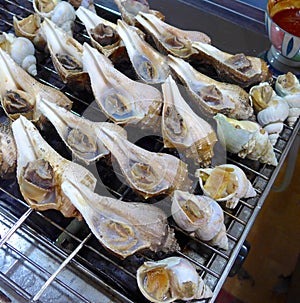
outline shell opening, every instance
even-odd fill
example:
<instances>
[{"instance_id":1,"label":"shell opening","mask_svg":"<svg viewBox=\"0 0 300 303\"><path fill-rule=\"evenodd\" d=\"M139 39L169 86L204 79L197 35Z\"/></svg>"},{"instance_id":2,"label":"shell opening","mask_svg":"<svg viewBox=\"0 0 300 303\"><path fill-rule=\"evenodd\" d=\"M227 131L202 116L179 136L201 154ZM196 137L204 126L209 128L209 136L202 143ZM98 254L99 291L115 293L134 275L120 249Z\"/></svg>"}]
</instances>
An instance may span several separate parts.
<instances>
[{"instance_id":1,"label":"shell opening","mask_svg":"<svg viewBox=\"0 0 300 303\"><path fill-rule=\"evenodd\" d=\"M145 163L139 163L134 161L134 163L131 163L131 172L133 179L139 183L141 183L150 187L150 186L155 184L157 179L157 177L151 166Z\"/></svg>"},{"instance_id":2,"label":"shell opening","mask_svg":"<svg viewBox=\"0 0 300 303\"><path fill-rule=\"evenodd\" d=\"M174 135L180 136L183 132L184 134L184 120L180 114L176 109L174 106L168 106L165 112L165 122L166 130L171 133L171 136Z\"/></svg>"},{"instance_id":3,"label":"shell opening","mask_svg":"<svg viewBox=\"0 0 300 303\"><path fill-rule=\"evenodd\" d=\"M103 104L107 112L111 114L112 116L113 117L117 119L129 117L131 116L132 112L128 99L124 96L116 92L114 92L104 97L104 100Z\"/></svg>"},{"instance_id":4,"label":"shell opening","mask_svg":"<svg viewBox=\"0 0 300 303\"><path fill-rule=\"evenodd\" d=\"M199 208L192 200L186 200L184 204L182 205L182 209L191 221L194 222L198 221L200 219L204 219L205 217L205 212L200 209Z\"/></svg>"},{"instance_id":5,"label":"shell opening","mask_svg":"<svg viewBox=\"0 0 300 303\"><path fill-rule=\"evenodd\" d=\"M83 70L83 66L82 63L73 56L68 54L56 54L56 56L57 58L64 68L70 71L76 72L80 72Z\"/></svg>"},{"instance_id":6,"label":"shell opening","mask_svg":"<svg viewBox=\"0 0 300 303\"><path fill-rule=\"evenodd\" d=\"M151 61L149 61L146 57L141 55L138 55L133 58L133 65L135 65L138 72L138 73L143 80L147 82L151 82L154 79L158 78L158 75L157 68L153 65Z\"/></svg>"},{"instance_id":7,"label":"shell opening","mask_svg":"<svg viewBox=\"0 0 300 303\"><path fill-rule=\"evenodd\" d=\"M251 69L252 68L252 64L250 60L243 54L238 54L231 56L229 59L225 60L225 64L227 64L234 68L235 69L241 72L245 72Z\"/></svg>"},{"instance_id":8,"label":"shell opening","mask_svg":"<svg viewBox=\"0 0 300 303\"><path fill-rule=\"evenodd\" d=\"M110 26L100 23L95 28L91 29L91 35L95 41L97 41L100 45L104 47L110 45L112 45L120 41L120 37L115 29L114 29Z\"/></svg>"},{"instance_id":9,"label":"shell opening","mask_svg":"<svg viewBox=\"0 0 300 303\"><path fill-rule=\"evenodd\" d=\"M214 85L205 85L207 86L203 86L198 90L198 94L203 100L203 101L212 106L215 106L220 104L223 97L222 92Z\"/></svg>"}]
</instances>

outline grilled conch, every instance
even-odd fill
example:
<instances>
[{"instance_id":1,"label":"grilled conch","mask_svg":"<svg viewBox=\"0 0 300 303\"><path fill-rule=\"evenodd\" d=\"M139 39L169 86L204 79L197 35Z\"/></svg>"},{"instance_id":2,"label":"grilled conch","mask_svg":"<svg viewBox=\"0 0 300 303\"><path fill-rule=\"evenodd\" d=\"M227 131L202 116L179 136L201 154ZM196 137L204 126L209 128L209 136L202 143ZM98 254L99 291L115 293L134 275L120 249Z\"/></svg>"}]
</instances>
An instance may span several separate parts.
<instances>
[{"instance_id":1,"label":"grilled conch","mask_svg":"<svg viewBox=\"0 0 300 303\"><path fill-rule=\"evenodd\" d=\"M205 59L213 65L219 76L219 77L228 82L231 82L240 85L241 87L245 87L265 81L269 78L269 70L266 62L260 58L257 57L247 56L243 53L239 54L230 54L220 50L214 46L206 43L200 42L195 42L191 45L199 51L199 56Z\"/></svg>"},{"instance_id":2,"label":"grilled conch","mask_svg":"<svg viewBox=\"0 0 300 303\"><path fill-rule=\"evenodd\" d=\"M25 18L18 20L16 16L13 16L13 22L14 28L16 35L20 37L24 37L30 40L38 50L42 51L46 51L46 41L41 29L41 17L39 14L35 13L36 14L32 14Z\"/></svg>"},{"instance_id":3,"label":"grilled conch","mask_svg":"<svg viewBox=\"0 0 300 303\"><path fill-rule=\"evenodd\" d=\"M89 76L87 72L83 70L82 58L83 48L81 44L56 25L49 19L45 18L45 19L41 26L45 37L47 41L47 45L49 50L54 67L64 83L68 85L71 89L82 90L90 87Z\"/></svg>"},{"instance_id":4,"label":"grilled conch","mask_svg":"<svg viewBox=\"0 0 300 303\"><path fill-rule=\"evenodd\" d=\"M268 134L258 123L246 120L240 121L233 119L227 117L221 114L218 114L214 117L217 122L217 130L219 139L224 145L229 152L236 154L242 158L246 157L252 160L256 160L260 162L275 166L278 164L272 145L269 139Z\"/></svg>"},{"instance_id":5,"label":"grilled conch","mask_svg":"<svg viewBox=\"0 0 300 303\"><path fill-rule=\"evenodd\" d=\"M196 170L196 176L199 177L199 182L200 186L203 191L204 195L208 196L215 200L219 202L226 202L226 207L234 209L241 198L248 198L256 196L256 192L252 185L243 171L238 166L230 164L224 164L212 168L200 169Z\"/></svg>"},{"instance_id":6,"label":"grilled conch","mask_svg":"<svg viewBox=\"0 0 300 303\"><path fill-rule=\"evenodd\" d=\"M25 70L32 75L35 76L37 75L37 69L36 65L37 61L35 55L35 49L33 43L29 39L22 37L17 37L10 33L9 34L3 33L0 36L0 48L7 52L15 62L19 65Z\"/></svg>"},{"instance_id":7,"label":"grilled conch","mask_svg":"<svg viewBox=\"0 0 300 303\"><path fill-rule=\"evenodd\" d=\"M189 31L180 29L170 25L160 19L152 14L140 12L136 17L136 19L143 27L153 39L156 46L159 50L165 54L171 54L177 57L185 59L189 58L191 55L199 53L198 51L192 47L192 41L199 41L205 43L210 43L211 41L210 37L204 33L197 31Z\"/></svg>"},{"instance_id":8,"label":"grilled conch","mask_svg":"<svg viewBox=\"0 0 300 303\"><path fill-rule=\"evenodd\" d=\"M111 153L113 157L117 162L122 173L129 186L135 191L143 195L145 199L162 194L171 194L175 189L190 190L191 182L188 177L187 165L182 161L176 157L165 153L161 153L151 152L139 147L112 131L106 128L102 128L99 133L103 143Z\"/></svg>"},{"instance_id":9,"label":"grilled conch","mask_svg":"<svg viewBox=\"0 0 300 303\"><path fill-rule=\"evenodd\" d=\"M187 62L182 59L169 55L169 65L186 87L188 91L199 106L204 112L212 114L221 113L236 119L250 119L253 115L253 109L249 102L249 97L247 92L237 85L220 82L213 79L201 73L195 69Z\"/></svg>"},{"instance_id":10,"label":"grilled conch","mask_svg":"<svg viewBox=\"0 0 300 303\"><path fill-rule=\"evenodd\" d=\"M195 162L203 166L207 166L211 163L211 159L214 154L213 150L214 146L217 141L217 136L213 128L208 122L196 115L180 94L180 92L174 80L170 76L162 86L164 101L162 117L162 133L165 147L177 148L185 153L187 157L194 159Z\"/></svg>"},{"instance_id":11,"label":"grilled conch","mask_svg":"<svg viewBox=\"0 0 300 303\"><path fill-rule=\"evenodd\" d=\"M137 269L137 280L138 286L143 295L151 302L160 303L168 303L180 300L187 301L205 299L212 297L212 291L205 283L203 279L199 276L195 268L191 262L184 258L180 257L171 257L156 261L147 261Z\"/></svg>"},{"instance_id":12,"label":"grilled conch","mask_svg":"<svg viewBox=\"0 0 300 303\"><path fill-rule=\"evenodd\" d=\"M276 80L275 87L275 89L278 95L284 98L284 100L288 103L289 107L289 113L287 121L288 121L289 126L293 126L299 117L300 113L300 84L298 79L293 73L289 72L287 74L279 75Z\"/></svg>"},{"instance_id":13,"label":"grilled conch","mask_svg":"<svg viewBox=\"0 0 300 303\"><path fill-rule=\"evenodd\" d=\"M146 83L150 84L154 84L163 83L170 74L170 70L165 56L164 56L157 51L140 36L134 27L130 26L123 21L118 19L117 27L116 29L124 44L133 67L139 79Z\"/></svg>"},{"instance_id":14,"label":"grilled conch","mask_svg":"<svg viewBox=\"0 0 300 303\"><path fill-rule=\"evenodd\" d=\"M97 128L108 128L112 131L117 132L123 137L127 137L126 131L116 124L107 122L93 122L77 115L55 104L44 99L37 100L36 108L53 124L61 138L71 151L74 156L87 164L89 164L109 154L109 152L102 142L100 137L97 134Z\"/></svg>"},{"instance_id":15,"label":"grilled conch","mask_svg":"<svg viewBox=\"0 0 300 303\"><path fill-rule=\"evenodd\" d=\"M41 210L53 209L58 210L66 217L80 217L79 213L69 200L63 193L61 189L61 184L66 180L71 180L79 186L87 185L93 191L97 180L87 169L62 157L46 142L32 123L24 117L20 116L21 117L12 123L12 128L17 148L17 178L21 192L26 202L34 209Z\"/></svg>"},{"instance_id":16,"label":"grilled conch","mask_svg":"<svg viewBox=\"0 0 300 303\"><path fill-rule=\"evenodd\" d=\"M99 16L95 13L81 6L76 10L77 17L81 20L84 25L91 40L92 45L103 54L108 57L115 53L120 48L125 48L125 46L121 43L121 39L119 35L116 30L116 24L109 21Z\"/></svg>"},{"instance_id":17,"label":"grilled conch","mask_svg":"<svg viewBox=\"0 0 300 303\"><path fill-rule=\"evenodd\" d=\"M144 250L171 252L179 249L173 230L168 225L166 214L156 206L143 203L130 203L121 201L110 197L100 196L85 186L79 184L72 181L67 180L62 183L62 191L80 212L93 233L100 242L105 248L121 258L125 258L139 251Z\"/></svg>"},{"instance_id":18,"label":"grilled conch","mask_svg":"<svg viewBox=\"0 0 300 303\"><path fill-rule=\"evenodd\" d=\"M222 209L218 203L210 197L206 196L194 195L188 192L176 190L172 196L172 207L171 205L172 216L179 227L188 232L194 234L199 239L209 243L209 244L220 248L226 250L228 249L228 239L226 233L226 227L224 223L224 214Z\"/></svg>"},{"instance_id":19,"label":"grilled conch","mask_svg":"<svg viewBox=\"0 0 300 303\"><path fill-rule=\"evenodd\" d=\"M160 116L162 105L162 97L160 91L152 86L134 81L129 78L117 70L107 58L91 47L87 44L84 44L83 61L84 68L89 74L92 88L97 104L107 117L118 124L138 124L143 128L160 129Z\"/></svg>"},{"instance_id":20,"label":"grilled conch","mask_svg":"<svg viewBox=\"0 0 300 303\"><path fill-rule=\"evenodd\" d=\"M13 120L17 119L21 115L26 116L29 120L38 121L41 117L40 113L36 112L35 107L36 100L38 95L42 98L44 98L51 102L55 103L68 109L72 108L72 103L70 99L60 91L56 89L41 83L36 80L27 73L17 64L14 61L8 54L0 49L0 91L1 103L8 117Z\"/></svg>"},{"instance_id":21,"label":"grilled conch","mask_svg":"<svg viewBox=\"0 0 300 303\"><path fill-rule=\"evenodd\" d=\"M283 121L284 122L287 118L289 114L289 106L285 100L277 95L271 86L268 82L264 82L252 87L249 92L249 96L253 104L255 110L257 114L257 120L262 127L268 132L270 141L274 145L275 145L284 125Z\"/></svg>"}]
</instances>

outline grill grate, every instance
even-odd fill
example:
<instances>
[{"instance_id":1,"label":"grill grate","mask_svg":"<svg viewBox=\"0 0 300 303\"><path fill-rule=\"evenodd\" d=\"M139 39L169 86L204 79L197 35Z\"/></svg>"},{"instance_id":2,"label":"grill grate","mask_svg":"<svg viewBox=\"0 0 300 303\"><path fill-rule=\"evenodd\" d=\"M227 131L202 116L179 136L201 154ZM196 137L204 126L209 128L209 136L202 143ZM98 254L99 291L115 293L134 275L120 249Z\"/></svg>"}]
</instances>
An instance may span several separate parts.
<instances>
[{"instance_id":1,"label":"grill grate","mask_svg":"<svg viewBox=\"0 0 300 303\"><path fill-rule=\"evenodd\" d=\"M169 254L140 253L121 261L103 249L84 223L76 220L64 218L60 213L53 211L37 212L31 209L23 201L15 179L0 180L0 270L1 290L17 302L128 302L133 303L146 301L139 292L135 280L136 269L146 260L163 258ZM228 274L265 199L269 192L281 166L297 134L299 127L299 120L295 127L290 129L286 124L274 149L280 163L276 168L239 159L229 154L227 161L240 166L245 172L258 193L257 197L240 201L235 210L224 210L229 244L229 249L225 252L193 238L178 228L170 217L170 225L174 228L182 250L174 254L188 259L195 264L201 276L214 292L214 297L207 302L213 303ZM101 121L106 119L91 102L94 96L87 94L83 95L72 92L62 83L53 67L51 59L38 54L38 72L37 79L66 93L74 102L73 111L82 116L88 106L95 118L95 112ZM112 170L109 160L103 159L97 163L96 168L103 182L115 180L108 190L117 197L124 200L137 200L141 199L118 180L123 179ZM1 30L7 32L13 31L12 17L23 18L32 13L32 2L28 0L5 1L0 10ZM55 148L66 158L70 158L70 154L52 131L47 130L44 134ZM162 149L161 139L150 135L140 145L149 145L157 151ZM75 28L75 36L81 43L89 41L81 23L77 22ZM98 13L105 18L114 21L119 15L97 5ZM107 186L99 189L107 192ZM4 117L3 111L0 111L0 117Z\"/></svg>"}]
</instances>

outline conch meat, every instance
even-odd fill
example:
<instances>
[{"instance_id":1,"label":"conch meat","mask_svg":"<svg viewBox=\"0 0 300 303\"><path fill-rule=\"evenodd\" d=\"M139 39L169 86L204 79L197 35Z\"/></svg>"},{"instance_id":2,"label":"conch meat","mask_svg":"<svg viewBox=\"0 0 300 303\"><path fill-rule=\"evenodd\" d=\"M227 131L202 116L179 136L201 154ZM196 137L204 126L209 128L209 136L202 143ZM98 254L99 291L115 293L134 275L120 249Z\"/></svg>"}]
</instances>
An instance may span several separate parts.
<instances>
[{"instance_id":1,"label":"conch meat","mask_svg":"<svg viewBox=\"0 0 300 303\"><path fill-rule=\"evenodd\" d=\"M58 210L66 217L80 217L79 213L69 200L63 193L61 189L61 184L66 180L71 180L80 186L85 185L94 190L97 180L87 169L80 165L70 161L62 157L46 142L32 123L21 115L17 120L12 123L12 128L17 148L17 178L21 192L26 202L34 209L41 210L53 209Z\"/></svg>"},{"instance_id":2,"label":"conch meat","mask_svg":"<svg viewBox=\"0 0 300 303\"><path fill-rule=\"evenodd\" d=\"M234 209L241 198L248 198L256 196L256 192L252 185L245 174L242 169L235 165L229 164L224 164L212 168L200 169L196 170L196 177L199 177L199 182L200 186L203 191L204 195L208 196L216 201L221 202L226 202L226 207Z\"/></svg>"},{"instance_id":3,"label":"conch meat","mask_svg":"<svg viewBox=\"0 0 300 303\"><path fill-rule=\"evenodd\" d=\"M125 258L139 251L144 250L171 252L180 249L175 237L174 232L168 225L166 214L156 206L143 203L130 203L121 201L110 197L100 196L85 186L69 180L63 182L61 187L64 194L80 212L93 233L100 242L105 248L121 258Z\"/></svg>"},{"instance_id":4,"label":"conch meat","mask_svg":"<svg viewBox=\"0 0 300 303\"><path fill-rule=\"evenodd\" d=\"M195 235L199 239L207 242L211 245L216 246L227 251L228 247L228 239L226 233L226 227L224 223L224 214L222 209L218 203L210 197L206 196L194 195L188 192L177 190L172 194L172 205L171 207L172 215L177 225L185 231Z\"/></svg>"},{"instance_id":5,"label":"conch meat","mask_svg":"<svg viewBox=\"0 0 300 303\"><path fill-rule=\"evenodd\" d=\"M156 261L147 261L137 269L137 280L138 286L143 295L151 302L158 303L168 303L180 300L188 301L193 300L198 300L210 298L212 295L211 289L205 284L204 280L200 277L192 263L186 259L181 257L171 257Z\"/></svg>"}]
</instances>

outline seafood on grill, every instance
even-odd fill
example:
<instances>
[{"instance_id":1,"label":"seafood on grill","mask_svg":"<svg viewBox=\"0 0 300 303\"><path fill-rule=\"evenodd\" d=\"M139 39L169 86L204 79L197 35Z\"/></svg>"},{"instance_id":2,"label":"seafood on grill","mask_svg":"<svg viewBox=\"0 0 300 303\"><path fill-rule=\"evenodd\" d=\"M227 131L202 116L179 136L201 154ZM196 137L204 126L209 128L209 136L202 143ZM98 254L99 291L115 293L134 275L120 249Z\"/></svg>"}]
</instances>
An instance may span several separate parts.
<instances>
[{"instance_id":1,"label":"seafood on grill","mask_svg":"<svg viewBox=\"0 0 300 303\"><path fill-rule=\"evenodd\" d=\"M172 196L172 203L171 208L172 216L179 227L203 241L207 242L211 245L216 246L227 251L228 247L228 239L226 233L226 227L224 223L224 214L220 205L210 197L202 195L195 195L185 191L175 190Z\"/></svg>"},{"instance_id":2,"label":"seafood on grill","mask_svg":"<svg viewBox=\"0 0 300 303\"><path fill-rule=\"evenodd\" d=\"M13 16L13 22L14 28L16 35L20 37L24 37L30 40L38 50L42 51L46 51L46 41L41 29L41 25L42 19L40 15L36 13L32 14L31 14L25 18L18 20L16 16Z\"/></svg>"},{"instance_id":3,"label":"seafood on grill","mask_svg":"<svg viewBox=\"0 0 300 303\"><path fill-rule=\"evenodd\" d=\"M240 157L243 158L247 157L249 159L254 160L271 165L277 166L278 162L272 145L269 139L268 133L256 122L245 120L239 121L235 119L229 118L224 115L219 113L213 117L217 122L217 131L219 140L220 140L229 152L236 154Z\"/></svg>"},{"instance_id":4,"label":"seafood on grill","mask_svg":"<svg viewBox=\"0 0 300 303\"><path fill-rule=\"evenodd\" d=\"M110 152L113 158L118 164L117 169L119 169L123 175L126 183L135 191L142 195L145 199L163 194L171 194L175 189L189 190L191 186L191 181L188 177L187 165L178 158L167 153L151 152L137 146L118 134L106 128L102 128L99 132L103 143Z\"/></svg>"},{"instance_id":5,"label":"seafood on grill","mask_svg":"<svg viewBox=\"0 0 300 303\"><path fill-rule=\"evenodd\" d=\"M66 180L71 180L80 186L84 185L94 190L97 179L87 169L80 165L66 159L59 155L45 140L33 124L33 123L22 116L12 123L12 128L17 148L17 180L23 197L30 207L39 210L53 209L58 210L66 217L77 217L81 218L80 214L69 200L63 193L61 189L61 184Z\"/></svg>"},{"instance_id":6,"label":"seafood on grill","mask_svg":"<svg viewBox=\"0 0 300 303\"><path fill-rule=\"evenodd\" d=\"M90 85L89 76L87 72L83 70L82 58L83 48L81 44L75 39L69 35L62 29L60 28L48 18L45 19L41 26L45 37L47 41L47 45L49 50L54 67L64 83L68 85L72 89L80 90L89 89Z\"/></svg>"},{"instance_id":7,"label":"seafood on grill","mask_svg":"<svg viewBox=\"0 0 300 303\"><path fill-rule=\"evenodd\" d=\"M74 182L74 180L67 180L62 183L62 191L79 211L95 236L104 247L111 252L121 258L125 258L133 254L138 251L144 250L171 252L180 249L173 230L169 227L166 214L159 208L153 205L137 202L130 203L121 201L112 197L102 196L94 192L87 187Z\"/></svg>"},{"instance_id":8,"label":"seafood on grill","mask_svg":"<svg viewBox=\"0 0 300 303\"><path fill-rule=\"evenodd\" d=\"M7 115L11 120L15 120L21 115L33 121L39 121L42 125L43 118L41 114L36 111L35 107L37 98L39 97L55 103L67 109L71 109L72 105L72 101L63 93L53 87L40 83L23 70L6 52L0 49L0 95L2 107Z\"/></svg>"},{"instance_id":9,"label":"seafood on grill","mask_svg":"<svg viewBox=\"0 0 300 303\"><path fill-rule=\"evenodd\" d=\"M181 95L176 83L170 75L162 86L164 100L163 104L162 121L162 133L165 147L176 148L184 152L186 156L193 159L197 163L203 166L207 166L209 165L214 154L213 150L214 146L217 141L217 136L214 130L210 124L195 113L190 107Z\"/></svg>"},{"instance_id":10,"label":"seafood on grill","mask_svg":"<svg viewBox=\"0 0 300 303\"><path fill-rule=\"evenodd\" d=\"M149 85L132 80L116 69L112 64L109 59L92 47L85 43L83 54L83 63L84 69L89 73L92 89L97 103L100 108L107 117L116 123L121 124L137 124L142 128L150 128L155 130L160 128L160 116L162 105L162 97L159 90Z\"/></svg>"},{"instance_id":11,"label":"seafood on grill","mask_svg":"<svg viewBox=\"0 0 300 303\"><path fill-rule=\"evenodd\" d=\"M166 57L160 53L156 50L140 36L135 28L129 25L122 20L118 20L117 27L116 29L123 42L125 46L132 65L135 71L138 78L144 82L148 84L156 84L163 83L169 75L170 71L168 63Z\"/></svg>"},{"instance_id":12,"label":"seafood on grill","mask_svg":"<svg viewBox=\"0 0 300 303\"><path fill-rule=\"evenodd\" d=\"M199 182L200 186L203 191L204 195L208 196L216 201L221 202L225 202L227 208L235 208L237 204L241 198L248 198L256 196L256 192L254 188L244 172L244 171L237 166L232 164L222 164L224 165L219 165L213 168L197 169L195 175L199 178Z\"/></svg>"},{"instance_id":13,"label":"seafood on grill","mask_svg":"<svg viewBox=\"0 0 300 303\"><path fill-rule=\"evenodd\" d=\"M140 12L136 17L136 19L153 39L156 46L159 50L165 54L171 54L175 56L180 58L187 59L191 56L198 53L196 49L192 47L192 42L199 41L205 43L210 43L211 41L210 37L204 33L197 31L189 31L180 29L168 24L152 14Z\"/></svg>"},{"instance_id":14,"label":"seafood on grill","mask_svg":"<svg viewBox=\"0 0 300 303\"><path fill-rule=\"evenodd\" d=\"M212 290L206 285L204 281L199 275L193 264L185 258L175 256L156 261L147 261L137 269L137 283L139 288L142 293L149 301L157 303L167 303L182 300L186 301L206 299L212 297Z\"/></svg>"},{"instance_id":15,"label":"seafood on grill","mask_svg":"<svg viewBox=\"0 0 300 303\"><path fill-rule=\"evenodd\" d=\"M248 93L238 85L220 82L213 79L199 72L183 59L168 55L169 61L169 65L178 77L186 87L188 92L199 106L199 109L206 113L212 114L221 113L236 119L253 119L253 109L250 104Z\"/></svg>"},{"instance_id":16,"label":"seafood on grill","mask_svg":"<svg viewBox=\"0 0 300 303\"><path fill-rule=\"evenodd\" d=\"M289 107L289 113L287 121L289 125L289 126L293 126L299 117L300 115L300 84L298 79L293 73L289 72L288 73L281 75L278 76L275 83L275 89L278 95L284 98L284 100L288 103Z\"/></svg>"},{"instance_id":17,"label":"seafood on grill","mask_svg":"<svg viewBox=\"0 0 300 303\"><path fill-rule=\"evenodd\" d=\"M37 65L36 67L37 61L35 55L35 49L33 43L28 39L24 37L17 37L10 33L2 33L0 36L0 48L8 53L14 61L30 74L36 77L37 73Z\"/></svg>"},{"instance_id":18,"label":"seafood on grill","mask_svg":"<svg viewBox=\"0 0 300 303\"><path fill-rule=\"evenodd\" d=\"M82 21L91 40L92 45L98 50L106 56L109 57L116 52L121 48L125 48L123 44L121 43L121 39L119 35L116 30L116 24L109 21L99 16L95 13L81 6L76 10L77 17Z\"/></svg>"},{"instance_id":19,"label":"seafood on grill","mask_svg":"<svg viewBox=\"0 0 300 303\"><path fill-rule=\"evenodd\" d=\"M287 118L289 114L289 106L287 102L281 97L276 94L271 85L267 82L263 82L258 85L252 87L249 92L249 96L253 104L255 110L257 114L257 120L262 127L268 132L270 141L274 146L284 126L284 122Z\"/></svg>"},{"instance_id":20,"label":"seafood on grill","mask_svg":"<svg viewBox=\"0 0 300 303\"><path fill-rule=\"evenodd\" d=\"M93 12L97 12L96 11L94 3L94 0L68 0L68 2L72 4L73 7L77 9L77 8L82 7L87 9Z\"/></svg>"},{"instance_id":21,"label":"seafood on grill","mask_svg":"<svg viewBox=\"0 0 300 303\"><path fill-rule=\"evenodd\" d=\"M220 78L221 78L225 81L237 84L243 87L248 87L255 84L266 81L270 77L268 68L267 64L263 59L256 57L251 56L247 56L243 53L235 54L230 54L225 52L210 44L199 42L193 42L192 47L198 51L199 56L209 62L214 67Z\"/></svg>"},{"instance_id":22,"label":"seafood on grill","mask_svg":"<svg viewBox=\"0 0 300 303\"><path fill-rule=\"evenodd\" d=\"M53 124L63 141L72 152L72 155L84 162L84 163L89 164L109 154L109 152L102 142L101 137L98 136L97 129L108 128L112 131L119 133L123 137L127 137L126 131L121 127L116 124L107 122L93 122L77 115L55 104L44 99L37 100L36 108L40 112Z\"/></svg>"}]
</instances>

